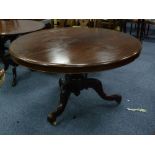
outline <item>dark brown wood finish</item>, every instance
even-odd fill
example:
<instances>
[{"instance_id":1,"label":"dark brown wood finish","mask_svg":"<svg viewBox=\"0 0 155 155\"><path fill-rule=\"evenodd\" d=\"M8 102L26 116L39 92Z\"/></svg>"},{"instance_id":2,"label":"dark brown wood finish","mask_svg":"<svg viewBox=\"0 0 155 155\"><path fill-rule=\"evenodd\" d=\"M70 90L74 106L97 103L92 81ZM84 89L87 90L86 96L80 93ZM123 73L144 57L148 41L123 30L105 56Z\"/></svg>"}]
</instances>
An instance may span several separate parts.
<instances>
[{"instance_id":1,"label":"dark brown wood finish","mask_svg":"<svg viewBox=\"0 0 155 155\"><path fill-rule=\"evenodd\" d=\"M65 109L68 100L71 93L75 94L77 96L79 95L81 90L91 88L95 90L101 98L112 101L113 100L120 104L122 97L119 95L108 95L103 91L102 84L98 79L88 78L86 73L89 72L100 71L117 67L124 65L132 61L139 56L141 49L141 43L135 38L126 34L114 31L104 29L92 28L65 28L62 29L45 30L22 36L13 42L10 48L10 53L12 57L17 63L31 68L35 70L46 71L51 72L66 73L64 79L59 79L60 93L60 100L58 106L55 111L50 113L48 116L48 120L51 124L56 125L56 120L58 116L62 114Z\"/></svg>"},{"instance_id":2,"label":"dark brown wood finish","mask_svg":"<svg viewBox=\"0 0 155 155\"><path fill-rule=\"evenodd\" d=\"M76 73L87 72L100 71L117 67L124 65L132 61L137 58L140 53L141 47L141 43L135 38L127 34L119 32L104 29L96 28L62 28L64 29L59 29L45 30L33 33L20 37L12 43L10 49L10 53L15 62L20 64L31 68L35 70L54 72L67 73Z\"/></svg>"},{"instance_id":3,"label":"dark brown wood finish","mask_svg":"<svg viewBox=\"0 0 155 155\"><path fill-rule=\"evenodd\" d=\"M43 28L44 28L44 24L41 22L30 20L10 20L4 19L6 20L0 20L0 35L2 36L6 36L17 35L31 32L39 30Z\"/></svg>"},{"instance_id":4,"label":"dark brown wood finish","mask_svg":"<svg viewBox=\"0 0 155 155\"><path fill-rule=\"evenodd\" d=\"M4 69L7 70L10 64L11 65L13 66L12 73L13 71L13 79L12 86L15 86L16 84L16 67L17 65L10 59L9 55L5 55L5 51L6 47L5 46L5 42L8 40L12 41L18 37L19 35L28 33L32 32L37 31L44 28L44 23L36 21L30 20L18 20L6 19L2 20L1 18L0 23L0 58L1 58L4 65Z\"/></svg>"},{"instance_id":5,"label":"dark brown wood finish","mask_svg":"<svg viewBox=\"0 0 155 155\"><path fill-rule=\"evenodd\" d=\"M104 91L102 87L102 84L100 80L93 78L89 78L88 79L87 74L70 74L68 75L66 74L64 79L60 79L59 81L60 91L60 98L59 103L57 109L53 112L51 112L48 116L48 120L52 125L56 125L57 124L56 121L57 117L63 113L67 104L67 102L69 98L72 93L77 96L79 96L81 90L91 88L96 91L97 94L103 99L110 101L115 101L117 104L118 106L121 102L122 98L120 95L113 94L115 95L107 95Z\"/></svg>"}]
</instances>

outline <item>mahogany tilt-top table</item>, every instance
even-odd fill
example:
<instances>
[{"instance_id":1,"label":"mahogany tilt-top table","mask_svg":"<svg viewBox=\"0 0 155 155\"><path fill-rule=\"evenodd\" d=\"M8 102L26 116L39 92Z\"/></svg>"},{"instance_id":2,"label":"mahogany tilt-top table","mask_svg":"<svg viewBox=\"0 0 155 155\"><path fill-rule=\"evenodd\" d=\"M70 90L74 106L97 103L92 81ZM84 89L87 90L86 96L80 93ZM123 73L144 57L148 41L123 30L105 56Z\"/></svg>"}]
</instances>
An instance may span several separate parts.
<instances>
[{"instance_id":1,"label":"mahogany tilt-top table","mask_svg":"<svg viewBox=\"0 0 155 155\"><path fill-rule=\"evenodd\" d=\"M108 95L103 91L102 84L98 79L90 78L87 77L87 73L91 72L102 71L109 69L111 69L125 65L131 62L139 56L141 49L141 43L135 38L127 34L110 30L99 28L63 28L59 29L44 30L25 35L20 37L14 41L11 45L10 49L10 53L14 61L19 64L30 68L36 70L41 71L63 73L65 74L64 78L60 78L59 82L60 90L60 100L59 105L56 110L48 115L48 121L54 125L56 125L56 119L64 110L67 104L69 97L72 93L78 96L83 89L93 88L98 94L102 98L110 101L114 100L119 104L121 101L121 95Z\"/></svg>"}]
</instances>

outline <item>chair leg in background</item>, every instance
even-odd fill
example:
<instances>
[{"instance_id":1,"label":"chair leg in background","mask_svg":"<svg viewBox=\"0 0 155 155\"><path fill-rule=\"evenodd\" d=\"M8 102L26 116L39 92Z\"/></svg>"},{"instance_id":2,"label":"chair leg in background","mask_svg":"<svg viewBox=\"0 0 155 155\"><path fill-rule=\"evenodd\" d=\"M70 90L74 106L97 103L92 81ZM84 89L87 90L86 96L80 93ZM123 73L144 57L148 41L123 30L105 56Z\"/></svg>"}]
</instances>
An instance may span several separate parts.
<instances>
[{"instance_id":1,"label":"chair leg in background","mask_svg":"<svg viewBox=\"0 0 155 155\"><path fill-rule=\"evenodd\" d=\"M131 22L130 29L130 34L131 36L133 24Z\"/></svg>"},{"instance_id":2,"label":"chair leg in background","mask_svg":"<svg viewBox=\"0 0 155 155\"><path fill-rule=\"evenodd\" d=\"M150 24L148 24L146 35L147 36L148 36L150 28Z\"/></svg>"}]
</instances>

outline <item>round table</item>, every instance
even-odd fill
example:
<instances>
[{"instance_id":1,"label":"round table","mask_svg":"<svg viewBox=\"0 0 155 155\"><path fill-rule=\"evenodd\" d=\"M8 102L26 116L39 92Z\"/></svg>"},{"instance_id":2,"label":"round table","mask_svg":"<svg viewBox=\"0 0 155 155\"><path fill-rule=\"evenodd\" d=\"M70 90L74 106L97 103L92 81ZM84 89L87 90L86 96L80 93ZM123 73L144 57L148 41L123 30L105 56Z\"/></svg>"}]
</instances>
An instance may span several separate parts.
<instances>
[{"instance_id":1,"label":"round table","mask_svg":"<svg viewBox=\"0 0 155 155\"><path fill-rule=\"evenodd\" d=\"M36 70L50 72L63 73L65 74L64 78L60 78L59 82L60 90L60 100L59 105L56 110L48 115L48 121L56 126L56 118L63 112L65 108L70 95L72 93L78 96L81 90L85 89L92 88L97 92L100 97L107 100L114 100L119 104L121 101L121 95L108 95L103 91L102 87L102 83L97 79L87 77L87 73L91 72L102 71L109 69L111 69L125 65L131 62L136 59L139 55L141 50L141 43L135 38L127 34L110 30L98 28L64 28L60 29L44 30L22 36L12 42L10 49L10 53L14 61L19 64L30 68Z\"/></svg>"},{"instance_id":2,"label":"round table","mask_svg":"<svg viewBox=\"0 0 155 155\"><path fill-rule=\"evenodd\" d=\"M8 58L9 57L5 55L5 42L8 40L12 41L19 36L19 35L28 33L36 31L44 28L44 23L36 21L30 20L0 20L0 56L3 62L5 70L7 70L10 64L14 66L13 71L13 86L16 85L16 64L14 64L11 60L11 64L10 62Z\"/></svg>"},{"instance_id":3,"label":"round table","mask_svg":"<svg viewBox=\"0 0 155 155\"><path fill-rule=\"evenodd\" d=\"M0 20L0 35L3 36L8 36L27 33L39 30L43 28L44 28L44 23L38 21L28 20L8 20L4 19L6 20Z\"/></svg>"}]
</instances>

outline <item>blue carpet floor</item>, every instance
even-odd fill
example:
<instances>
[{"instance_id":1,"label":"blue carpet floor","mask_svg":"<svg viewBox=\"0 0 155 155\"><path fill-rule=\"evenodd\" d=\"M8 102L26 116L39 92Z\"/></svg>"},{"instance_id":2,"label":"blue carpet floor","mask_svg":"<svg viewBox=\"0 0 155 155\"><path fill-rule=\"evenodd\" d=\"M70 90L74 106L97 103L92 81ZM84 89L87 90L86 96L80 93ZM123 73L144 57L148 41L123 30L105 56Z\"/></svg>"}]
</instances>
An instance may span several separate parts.
<instances>
[{"instance_id":1,"label":"blue carpet floor","mask_svg":"<svg viewBox=\"0 0 155 155\"><path fill-rule=\"evenodd\" d=\"M58 80L61 75L59 74L50 74L38 72L33 72L28 69L21 66L18 67L18 85L15 87L11 87L11 83L12 77L11 68L7 71L5 84L3 86L0 90L0 134L67 134L104 134L108 135L117 134L153 134L155 131L155 58L155 39L148 39L143 42L143 49L140 57L130 64L123 67L103 72L89 74L89 77L96 77L102 81L105 91L109 94L117 93L123 95L122 103L118 106L113 102L103 100L91 89L82 91L79 97L73 95L70 97L68 105L64 113L58 119L58 125L55 127L50 125L47 121L47 114L55 109L59 99L59 93ZM127 108L143 108L147 110L147 113L128 111ZM76 119L72 119L74 115L76 115Z\"/></svg>"}]
</instances>

